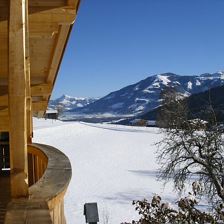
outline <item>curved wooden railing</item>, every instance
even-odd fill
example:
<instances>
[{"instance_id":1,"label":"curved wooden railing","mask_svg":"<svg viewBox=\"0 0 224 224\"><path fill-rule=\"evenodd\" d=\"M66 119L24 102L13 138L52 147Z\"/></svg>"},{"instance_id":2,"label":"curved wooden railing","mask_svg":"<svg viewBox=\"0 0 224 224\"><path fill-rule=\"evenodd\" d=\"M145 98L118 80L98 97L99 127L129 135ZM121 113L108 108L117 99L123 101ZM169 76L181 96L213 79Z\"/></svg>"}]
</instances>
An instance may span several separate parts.
<instances>
[{"instance_id":1,"label":"curved wooden railing","mask_svg":"<svg viewBox=\"0 0 224 224\"><path fill-rule=\"evenodd\" d=\"M47 167L48 162L48 158L46 154L35 146L33 145L29 145L28 148L28 174L29 186L31 186L37 182L43 175Z\"/></svg>"},{"instance_id":2,"label":"curved wooden railing","mask_svg":"<svg viewBox=\"0 0 224 224\"><path fill-rule=\"evenodd\" d=\"M43 162L46 161L45 158L47 158L47 165L46 169L44 172L42 177L34 184L29 188L30 199L35 200L43 200L47 202L52 220L54 224L62 224L66 223L64 213L64 196L70 181L72 172L70 162L68 158L61 152L57 149L51 146L40 144L32 144L30 148L34 149L35 156L38 155L41 161L38 165L42 166ZM37 149L40 154L37 154Z\"/></svg>"},{"instance_id":3,"label":"curved wooden railing","mask_svg":"<svg viewBox=\"0 0 224 224\"><path fill-rule=\"evenodd\" d=\"M70 162L68 158L61 152L57 149L53 147L48 145L38 144L33 144L28 146L28 153L29 161L28 165L29 169L29 199L17 199L10 202L7 208L5 223L8 224L20 223L45 224L65 224L66 222L64 214L64 196L71 178L72 171ZM21 213L21 217L18 213L18 207Z\"/></svg>"}]
</instances>

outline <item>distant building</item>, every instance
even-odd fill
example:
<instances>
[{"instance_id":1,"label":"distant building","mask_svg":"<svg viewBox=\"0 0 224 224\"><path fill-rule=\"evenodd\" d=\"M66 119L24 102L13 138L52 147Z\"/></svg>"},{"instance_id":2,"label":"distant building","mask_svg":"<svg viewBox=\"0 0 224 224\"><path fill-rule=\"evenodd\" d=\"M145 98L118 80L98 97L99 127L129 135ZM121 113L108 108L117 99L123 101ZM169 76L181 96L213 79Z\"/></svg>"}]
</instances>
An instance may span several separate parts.
<instances>
[{"instance_id":1,"label":"distant building","mask_svg":"<svg viewBox=\"0 0 224 224\"><path fill-rule=\"evenodd\" d=\"M133 119L135 120L131 120L130 123L131 125L136 126L140 126L155 127L156 125L156 121L152 120L137 119Z\"/></svg>"},{"instance_id":2,"label":"distant building","mask_svg":"<svg viewBox=\"0 0 224 224\"><path fill-rule=\"evenodd\" d=\"M47 110L44 117L47 119L58 119L58 111L56 110Z\"/></svg>"}]
</instances>

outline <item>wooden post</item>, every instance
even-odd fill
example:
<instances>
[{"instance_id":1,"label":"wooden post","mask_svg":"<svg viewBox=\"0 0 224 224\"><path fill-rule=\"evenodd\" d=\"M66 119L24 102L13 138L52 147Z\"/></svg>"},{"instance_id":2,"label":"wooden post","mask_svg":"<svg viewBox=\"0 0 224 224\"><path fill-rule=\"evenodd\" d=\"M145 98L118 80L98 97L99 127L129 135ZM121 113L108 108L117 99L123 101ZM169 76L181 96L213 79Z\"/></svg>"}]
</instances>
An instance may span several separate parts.
<instances>
[{"instance_id":1,"label":"wooden post","mask_svg":"<svg viewBox=\"0 0 224 224\"><path fill-rule=\"evenodd\" d=\"M26 21L26 0L10 0L9 28L9 115L10 137L10 156L11 178L11 193L13 198L22 197L28 196L27 165L28 161L27 157L27 101L26 97L27 93L26 66Z\"/></svg>"},{"instance_id":2,"label":"wooden post","mask_svg":"<svg viewBox=\"0 0 224 224\"><path fill-rule=\"evenodd\" d=\"M32 142L33 127L32 112L32 105L31 88L30 69L30 60L29 41L29 28L28 15L29 17L28 8L28 0L26 0L26 5L25 24L25 53L26 71L26 84L27 90L26 88L27 102L27 141L30 145Z\"/></svg>"}]
</instances>

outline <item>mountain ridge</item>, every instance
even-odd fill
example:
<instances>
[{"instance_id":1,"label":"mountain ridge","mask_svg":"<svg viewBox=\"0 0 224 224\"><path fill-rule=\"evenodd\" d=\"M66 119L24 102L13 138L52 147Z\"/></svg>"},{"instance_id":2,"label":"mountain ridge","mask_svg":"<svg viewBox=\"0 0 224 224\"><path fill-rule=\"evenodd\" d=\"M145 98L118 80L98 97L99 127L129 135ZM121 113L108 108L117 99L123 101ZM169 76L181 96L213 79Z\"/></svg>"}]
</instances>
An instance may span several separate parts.
<instances>
[{"instance_id":1,"label":"mountain ridge","mask_svg":"<svg viewBox=\"0 0 224 224\"><path fill-rule=\"evenodd\" d=\"M224 85L216 87L215 87L203 92L193 94L187 98L183 99L188 109L189 119L194 119L199 118L205 120L209 119L208 118L206 113L207 109L212 107L213 112L216 116L216 120L219 122L223 122L224 120L224 96L223 98L224 92ZM162 108L162 106L159 107L154 109L140 116L135 118L136 119L151 120L155 120L157 119L157 115L160 111ZM126 121L127 124L130 123L131 119Z\"/></svg>"},{"instance_id":2,"label":"mountain ridge","mask_svg":"<svg viewBox=\"0 0 224 224\"><path fill-rule=\"evenodd\" d=\"M66 112L72 109L79 108L83 107L99 99L100 98L88 97L74 97L64 94L62 96L56 99L52 100L49 101L48 109L59 109L63 111L64 112Z\"/></svg>"},{"instance_id":3,"label":"mountain ridge","mask_svg":"<svg viewBox=\"0 0 224 224\"><path fill-rule=\"evenodd\" d=\"M153 109L160 105L160 94L163 89L169 87L175 88L178 93L183 97L187 97L193 94L205 91L210 88L213 88L224 84L224 72L209 73L205 73L200 75L194 76L184 76L178 75L174 73L169 72L150 76L136 83L132 84L120 89L121 90L114 91L103 97L81 108L75 108L70 110L71 113L78 114L100 114L109 113L117 115L135 115L144 113Z\"/></svg>"}]
</instances>

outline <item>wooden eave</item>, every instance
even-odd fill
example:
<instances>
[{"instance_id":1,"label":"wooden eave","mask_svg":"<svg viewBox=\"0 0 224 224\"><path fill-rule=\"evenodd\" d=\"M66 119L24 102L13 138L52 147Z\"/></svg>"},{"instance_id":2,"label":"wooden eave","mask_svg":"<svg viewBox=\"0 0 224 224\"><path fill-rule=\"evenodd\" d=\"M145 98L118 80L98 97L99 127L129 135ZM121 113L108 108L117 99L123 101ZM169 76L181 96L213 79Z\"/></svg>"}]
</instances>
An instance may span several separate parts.
<instances>
[{"instance_id":1,"label":"wooden eave","mask_svg":"<svg viewBox=\"0 0 224 224\"><path fill-rule=\"evenodd\" d=\"M29 0L29 45L30 67L31 94L32 100L32 108L33 114L42 114L46 111L49 99L52 92L59 68L69 36L71 28L75 20L80 1L81 0ZM9 117L8 112L8 88L9 66L8 68L9 60L9 48L8 43L9 27L8 23L9 17L9 0L0 0L0 130L7 130Z\"/></svg>"}]
</instances>

